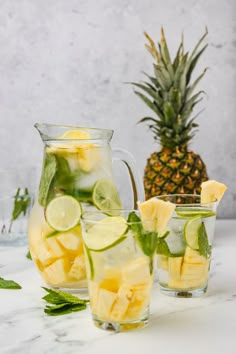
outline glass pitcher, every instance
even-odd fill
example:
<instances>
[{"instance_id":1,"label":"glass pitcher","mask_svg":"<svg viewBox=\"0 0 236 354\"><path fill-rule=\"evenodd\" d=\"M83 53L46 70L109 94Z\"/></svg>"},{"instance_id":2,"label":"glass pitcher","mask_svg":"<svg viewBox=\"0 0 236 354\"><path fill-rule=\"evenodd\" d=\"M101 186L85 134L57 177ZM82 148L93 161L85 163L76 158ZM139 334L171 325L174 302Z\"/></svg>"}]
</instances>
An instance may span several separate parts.
<instances>
[{"instance_id":1,"label":"glass pitcher","mask_svg":"<svg viewBox=\"0 0 236 354\"><path fill-rule=\"evenodd\" d=\"M87 289L84 255L81 234L80 217L84 211L93 210L100 210L108 214L115 213L115 209L121 209L121 200L114 179L112 167L113 160L122 160L128 168L133 194L133 208L137 207L136 203L138 199L143 200L143 191L132 155L125 150L120 149L112 150L109 144L113 134L112 130L64 126L45 124L34 124L44 143L44 154L43 167L37 196L30 216L28 229L29 247L32 258L45 282L53 288L68 289Z\"/></svg>"}]
</instances>

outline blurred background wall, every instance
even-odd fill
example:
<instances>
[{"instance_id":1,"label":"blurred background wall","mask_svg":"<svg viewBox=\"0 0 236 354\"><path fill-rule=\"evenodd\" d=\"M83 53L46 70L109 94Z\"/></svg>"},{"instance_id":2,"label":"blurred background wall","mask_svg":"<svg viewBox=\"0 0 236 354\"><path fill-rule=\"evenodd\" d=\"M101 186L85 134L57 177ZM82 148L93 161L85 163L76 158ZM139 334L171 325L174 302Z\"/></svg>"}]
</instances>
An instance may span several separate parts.
<instances>
[{"instance_id":1,"label":"blurred background wall","mask_svg":"<svg viewBox=\"0 0 236 354\"><path fill-rule=\"evenodd\" d=\"M199 130L191 145L192 149L201 155L208 168L209 177L226 183L229 188L220 207L219 216L227 218L236 217L236 76L236 0L164 0L98 0L0 0L0 155L1 167L16 166L22 168L33 165L40 171L42 160L42 144L39 136L33 126L35 122L43 122L115 129L112 146L119 146L129 150L136 158L140 175L142 176L146 160L153 151L157 151L159 147L145 125L137 124L140 118L151 113L135 95L132 87L124 82L143 80L142 71L152 72L152 59L145 49L143 31L147 31L157 42L160 37L160 26L164 26L171 54L175 54L183 31L185 36L185 47L191 51L207 25L209 33L207 40L209 45L198 66L199 71L210 67L199 87L207 93L201 107L205 110L197 119ZM123 191L129 187L127 183L123 183Z\"/></svg>"}]
</instances>

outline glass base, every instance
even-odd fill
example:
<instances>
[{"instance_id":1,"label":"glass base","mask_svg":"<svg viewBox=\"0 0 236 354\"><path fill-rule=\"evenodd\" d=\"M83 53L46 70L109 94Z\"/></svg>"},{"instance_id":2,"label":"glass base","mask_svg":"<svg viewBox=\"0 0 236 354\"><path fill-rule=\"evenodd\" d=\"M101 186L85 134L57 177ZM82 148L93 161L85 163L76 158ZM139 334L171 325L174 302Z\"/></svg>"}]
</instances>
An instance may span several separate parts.
<instances>
[{"instance_id":1,"label":"glass base","mask_svg":"<svg viewBox=\"0 0 236 354\"><path fill-rule=\"evenodd\" d=\"M100 328L101 329L109 331L118 332L133 330L135 329L142 328L147 325L148 321L148 318L145 318L145 319L128 322L119 323L117 322L108 322L100 320L94 317L93 316L93 321L96 327Z\"/></svg>"},{"instance_id":2,"label":"glass base","mask_svg":"<svg viewBox=\"0 0 236 354\"><path fill-rule=\"evenodd\" d=\"M204 286L204 287L196 289L171 289L160 285L160 291L165 295L175 297L184 298L188 298L199 297L205 294L207 290L207 285Z\"/></svg>"}]
</instances>

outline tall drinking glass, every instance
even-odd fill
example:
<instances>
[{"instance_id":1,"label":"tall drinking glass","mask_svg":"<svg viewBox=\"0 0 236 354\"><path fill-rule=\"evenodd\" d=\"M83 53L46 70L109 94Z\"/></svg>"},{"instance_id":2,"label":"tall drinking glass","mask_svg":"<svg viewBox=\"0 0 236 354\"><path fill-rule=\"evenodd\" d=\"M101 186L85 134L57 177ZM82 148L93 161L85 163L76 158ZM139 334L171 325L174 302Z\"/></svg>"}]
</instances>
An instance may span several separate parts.
<instances>
[{"instance_id":1,"label":"tall drinking glass","mask_svg":"<svg viewBox=\"0 0 236 354\"><path fill-rule=\"evenodd\" d=\"M123 331L144 326L148 322L149 316L149 310L150 296L153 280L153 261L157 236L155 232L148 231L148 221L143 225L137 210L123 211L117 210L108 215L98 212L88 212L83 215L82 220L82 234L84 245L90 302L93 321L96 326L103 329L118 331Z\"/></svg>"}]
</instances>

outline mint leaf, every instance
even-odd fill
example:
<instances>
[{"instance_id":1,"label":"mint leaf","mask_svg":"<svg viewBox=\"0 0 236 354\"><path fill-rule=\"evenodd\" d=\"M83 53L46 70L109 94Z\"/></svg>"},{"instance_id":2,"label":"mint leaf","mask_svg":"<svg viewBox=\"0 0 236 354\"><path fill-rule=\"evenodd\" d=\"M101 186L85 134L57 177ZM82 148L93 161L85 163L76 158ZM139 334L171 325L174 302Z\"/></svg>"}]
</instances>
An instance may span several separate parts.
<instances>
[{"instance_id":1,"label":"mint leaf","mask_svg":"<svg viewBox=\"0 0 236 354\"><path fill-rule=\"evenodd\" d=\"M164 238L160 237L157 238L156 253L160 255L171 256L171 253L167 243Z\"/></svg>"},{"instance_id":2,"label":"mint leaf","mask_svg":"<svg viewBox=\"0 0 236 354\"><path fill-rule=\"evenodd\" d=\"M135 212L131 212L128 217L127 222L128 220L130 230L133 232L134 236L138 242L144 254L148 256L153 256L156 250L157 240L157 233L154 231L148 231L144 230L143 225L142 227L141 219L137 216Z\"/></svg>"},{"instance_id":3,"label":"mint leaf","mask_svg":"<svg viewBox=\"0 0 236 354\"><path fill-rule=\"evenodd\" d=\"M22 194L20 194L20 188L18 188L15 196L14 197L14 208L12 214L12 220L16 220L22 212L24 216L26 213L28 207L30 203L30 198L29 193L27 188L24 189L24 193Z\"/></svg>"},{"instance_id":4,"label":"mint leaf","mask_svg":"<svg viewBox=\"0 0 236 354\"><path fill-rule=\"evenodd\" d=\"M26 259L27 258L30 260L32 260L32 257L30 251L28 251L26 255Z\"/></svg>"},{"instance_id":5,"label":"mint leaf","mask_svg":"<svg viewBox=\"0 0 236 354\"><path fill-rule=\"evenodd\" d=\"M84 300L77 297L69 293L58 290L54 290L44 287L43 288L44 290L48 292L48 294L43 297L44 300L48 302L53 304L68 303L81 303L88 302L88 300Z\"/></svg>"},{"instance_id":6,"label":"mint leaf","mask_svg":"<svg viewBox=\"0 0 236 354\"><path fill-rule=\"evenodd\" d=\"M55 316L67 314L74 312L79 311L86 309L86 304L69 304L67 303L63 304L62 302L62 304L51 306L46 305L45 309L44 310L45 313L51 316Z\"/></svg>"},{"instance_id":7,"label":"mint leaf","mask_svg":"<svg viewBox=\"0 0 236 354\"><path fill-rule=\"evenodd\" d=\"M86 309L86 304L90 301L85 299L81 299L76 296L72 295L72 294L61 291L57 291L44 287L42 288L48 292L49 293L42 298L43 299L51 305L46 305L44 312L48 314L48 315L55 316L62 315Z\"/></svg>"},{"instance_id":8,"label":"mint leaf","mask_svg":"<svg viewBox=\"0 0 236 354\"><path fill-rule=\"evenodd\" d=\"M16 195L15 193L14 200L14 205L12 213L11 221L9 226L8 231L10 234L12 227L13 223L21 214L26 215L27 210L30 204L30 198L29 193L27 188L24 188L24 192L22 194L21 192L21 188L17 188Z\"/></svg>"},{"instance_id":9,"label":"mint leaf","mask_svg":"<svg viewBox=\"0 0 236 354\"><path fill-rule=\"evenodd\" d=\"M0 289L21 289L21 286L19 284L12 280L7 280L0 277Z\"/></svg>"},{"instance_id":10,"label":"mint leaf","mask_svg":"<svg viewBox=\"0 0 236 354\"><path fill-rule=\"evenodd\" d=\"M208 238L205 226L203 222L199 228L198 233L198 237L199 253L206 258L208 258L211 254L211 246L209 245Z\"/></svg>"},{"instance_id":11,"label":"mint leaf","mask_svg":"<svg viewBox=\"0 0 236 354\"><path fill-rule=\"evenodd\" d=\"M55 156L52 154L46 154L45 157L44 163L43 170L40 182L39 189L38 201L40 205L45 206L46 206L48 197L48 195L52 181L55 175L57 169L57 165Z\"/></svg>"}]
</instances>

